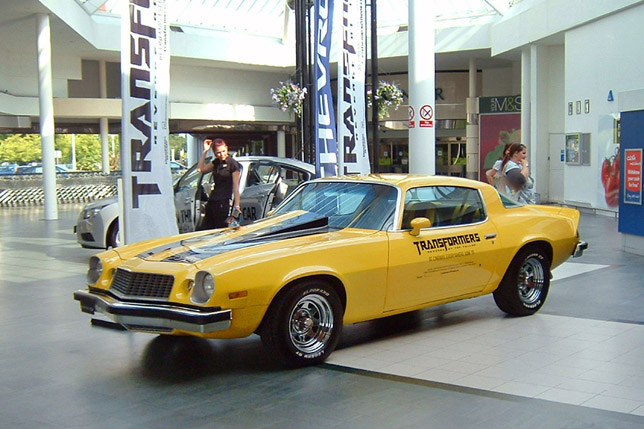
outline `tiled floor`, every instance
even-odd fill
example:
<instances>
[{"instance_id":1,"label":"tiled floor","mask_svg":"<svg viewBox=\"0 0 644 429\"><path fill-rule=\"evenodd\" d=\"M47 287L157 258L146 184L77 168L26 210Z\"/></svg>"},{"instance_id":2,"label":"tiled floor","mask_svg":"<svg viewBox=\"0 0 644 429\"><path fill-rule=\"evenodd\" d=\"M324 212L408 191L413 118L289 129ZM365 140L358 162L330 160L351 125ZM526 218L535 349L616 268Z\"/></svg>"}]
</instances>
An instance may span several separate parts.
<instances>
[{"instance_id":1,"label":"tiled floor","mask_svg":"<svg viewBox=\"0 0 644 429\"><path fill-rule=\"evenodd\" d=\"M83 286L87 260L95 251L79 248L71 232L81 205L60 205L60 220L43 222L43 207L0 209L0 373L0 428L95 428L253 427L271 428L331 427L534 428L644 428L644 258L621 252L615 218L583 214L581 231L592 247L581 257L556 270L546 305L534 317L506 318L489 296L453 303L401 316L345 327L339 347L324 366L285 371L269 361L258 337L225 341L168 341L162 337L92 328L71 294Z\"/></svg>"},{"instance_id":2,"label":"tiled floor","mask_svg":"<svg viewBox=\"0 0 644 429\"><path fill-rule=\"evenodd\" d=\"M336 351L327 362L335 365L509 394L644 416L644 325L540 314L525 318L505 318L477 311L475 306L446 315L442 325L431 329L422 329Z\"/></svg>"}]
</instances>

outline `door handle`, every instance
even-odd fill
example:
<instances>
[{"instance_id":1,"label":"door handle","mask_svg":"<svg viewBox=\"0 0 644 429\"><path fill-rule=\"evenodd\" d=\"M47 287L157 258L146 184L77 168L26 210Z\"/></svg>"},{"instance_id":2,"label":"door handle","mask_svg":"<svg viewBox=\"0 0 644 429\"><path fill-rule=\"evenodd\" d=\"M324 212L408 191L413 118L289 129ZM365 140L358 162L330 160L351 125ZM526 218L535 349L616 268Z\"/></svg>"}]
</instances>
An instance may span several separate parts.
<instances>
[{"instance_id":1,"label":"door handle","mask_svg":"<svg viewBox=\"0 0 644 429\"><path fill-rule=\"evenodd\" d=\"M497 234L496 233L492 233L490 234L486 234L484 237L489 240L489 239L493 239L496 238Z\"/></svg>"}]
</instances>

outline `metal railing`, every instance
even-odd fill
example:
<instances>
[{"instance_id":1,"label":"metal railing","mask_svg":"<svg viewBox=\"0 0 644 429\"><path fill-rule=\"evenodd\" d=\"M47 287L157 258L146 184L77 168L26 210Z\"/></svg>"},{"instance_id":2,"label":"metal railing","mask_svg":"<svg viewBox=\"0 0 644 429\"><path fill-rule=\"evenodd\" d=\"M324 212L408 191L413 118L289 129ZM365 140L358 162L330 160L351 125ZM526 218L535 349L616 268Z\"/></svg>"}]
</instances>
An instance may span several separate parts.
<instances>
[{"instance_id":1,"label":"metal railing","mask_svg":"<svg viewBox=\"0 0 644 429\"><path fill-rule=\"evenodd\" d=\"M81 172L83 173L58 173L56 179L56 195L59 203L68 203L89 202L99 199L117 195L117 180L120 176L120 172L107 174L99 173ZM5 176L0 177L0 207L16 207L23 206L44 205L44 191L41 174L27 175Z\"/></svg>"}]
</instances>

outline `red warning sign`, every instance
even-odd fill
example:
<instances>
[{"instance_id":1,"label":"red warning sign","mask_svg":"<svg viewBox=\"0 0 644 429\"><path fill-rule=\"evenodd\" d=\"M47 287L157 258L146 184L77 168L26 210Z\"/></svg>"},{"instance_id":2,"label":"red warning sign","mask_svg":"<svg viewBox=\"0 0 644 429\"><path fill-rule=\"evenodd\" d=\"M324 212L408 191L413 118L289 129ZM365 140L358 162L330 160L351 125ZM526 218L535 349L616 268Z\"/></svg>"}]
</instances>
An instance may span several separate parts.
<instances>
[{"instance_id":1,"label":"red warning sign","mask_svg":"<svg viewBox=\"0 0 644 429\"><path fill-rule=\"evenodd\" d=\"M414 128L415 126L414 115L415 117L415 111L413 107L413 106L410 105L409 108L409 125L408 123L409 128Z\"/></svg>"},{"instance_id":2,"label":"red warning sign","mask_svg":"<svg viewBox=\"0 0 644 429\"><path fill-rule=\"evenodd\" d=\"M420 108L419 114L421 119L419 122L419 127L423 128L424 127L429 128L433 128L433 109L430 105L426 104Z\"/></svg>"}]
</instances>

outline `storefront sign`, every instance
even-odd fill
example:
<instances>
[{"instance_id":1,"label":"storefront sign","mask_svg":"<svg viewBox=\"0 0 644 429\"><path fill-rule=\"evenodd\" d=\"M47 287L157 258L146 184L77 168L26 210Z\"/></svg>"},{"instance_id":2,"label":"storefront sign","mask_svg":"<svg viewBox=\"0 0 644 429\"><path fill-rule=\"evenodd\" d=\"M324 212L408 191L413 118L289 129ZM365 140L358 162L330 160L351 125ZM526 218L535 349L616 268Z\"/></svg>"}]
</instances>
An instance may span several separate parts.
<instances>
[{"instance_id":1,"label":"storefront sign","mask_svg":"<svg viewBox=\"0 0 644 429\"><path fill-rule=\"evenodd\" d=\"M640 205L642 204L642 149L625 149L624 182L624 203Z\"/></svg>"},{"instance_id":2,"label":"storefront sign","mask_svg":"<svg viewBox=\"0 0 644 429\"><path fill-rule=\"evenodd\" d=\"M479 97L479 113L482 114L507 113L514 113L521 112L521 95L515 96L487 97Z\"/></svg>"}]
</instances>

